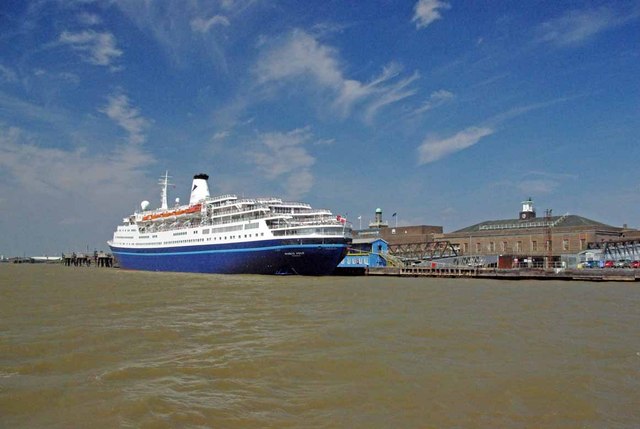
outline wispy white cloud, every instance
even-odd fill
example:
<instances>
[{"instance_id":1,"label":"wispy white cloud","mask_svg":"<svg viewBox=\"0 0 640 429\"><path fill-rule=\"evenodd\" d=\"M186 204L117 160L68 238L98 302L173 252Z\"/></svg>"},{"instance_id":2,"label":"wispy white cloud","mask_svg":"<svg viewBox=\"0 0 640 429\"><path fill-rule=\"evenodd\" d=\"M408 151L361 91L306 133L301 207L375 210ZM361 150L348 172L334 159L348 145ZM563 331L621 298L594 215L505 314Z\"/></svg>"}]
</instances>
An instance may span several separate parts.
<instances>
[{"instance_id":1,"label":"wispy white cloud","mask_svg":"<svg viewBox=\"0 0 640 429\"><path fill-rule=\"evenodd\" d=\"M112 4L144 33L161 47L174 66L184 67L197 58L209 58L215 66L224 72L229 70L225 51L227 44L244 34L241 28L231 33L227 32L221 38L214 29L227 26L233 23L244 24L246 20L262 2L251 0L242 0L221 2L172 0L150 1L110 0ZM215 13L216 10L223 13Z\"/></svg>"},{"instance_id":2,"label":"wispy white cloud","mask_svg":"<svg viewBox=\"0 0 640 429\"><path fill-rule=\"evenodd\" d=\"M322 146L325 145L331 145L335 144L336 140L333 138L329 139L321 139L314 142L314 145Z\"/></svg>"},{"instance_id":3,"label":"wispy white cloud","mask_svg":"<svg viewBox=\"0 0 640 429\"><path fill-rule=\"evenodd\" d=\"M152 163L154 158L135 147L116 146L111 153L94 154L83 149L68 149L48 148L38 144L37 136L32 135L17 127L7 127L0 125L0 149L4 155L0 159L0 170L5 172L4 181L15 183L19 193L59 198L80 198L94 203L103 202L106 195L116 197L118 192L128 188L133 179L140 179L142 168ZM98 193L94 189L101 189Z\"/></svg>"},{"instance_id":4,"label":"wispy white cloud","mask_svg":"<svg viewBox=\"0 0 640 429\"><path fill-rule=\"evenodd\" d=\"M139 109L132 106L128 97L124 94L120 92L109 96L107 105L99 110L106 115L129 133L129 143L138 144L143 143L146 139L144 132L150 125L150 121L141 115Z\"/></svg>"},{"instance_id":5,"label":"wispy white cloud","mask_svg":"<svg viewBox=\"0 0 640 429\"><path fill-rule=\"evenodd\" d=\"M45 122L53 126L69 125L70 121L70 117L67 112L61 109L54 108L50 106L45 107L40 104L30 102L7 94L0 91L0 108L4 108L7 112L20 118L40 121Z\"/></svg>"},{"instance_id":6,"label":"wispy white cloud","mask_svg":"<svg viewBox=\"0 0 640 429\"><path fill-rule=\"evenodd\" d=\"M455 95L451 92L443 89L436 91L432 92L428 99L422 103L420 107L416 109L411 113L414 115L418 115L423 113L427 111L442 105L454 99Z\"/></svg>"},{"instance_id":7,"label":"wispy white cloud","mask_svg":"<svg viewBox=\"0 0 640 429\"><path fill-rule=\"evenodd\" d=\"M261 4L261 0L221 0L220 5L221 9L234 14L238 14L243 12L247 9L257 4Z\"/></svg>"},{"instance_id":8,"label":"wispy white cloud","mask_svg":"<svg viewBox=\"0 0 640 429\"><path fill-rule=\"evenodd\" d=\"M78 84L80 82L80 78L77 74L69 72L61 72L57 74L58 78L70 83L74 84Z\"/></svg>"},{"instance_id":9,"label":"wispy white cloud","mask_svg":"<svg viewBox=\"0 0 640 429\"><path fill-rule=\"evenodd\" d=\"M286 190L288 198L295 199L299 198L309 192L313 185L314 181L314 177L310 170L306 169L302 169L292 174L288 177L286 182L287 184Z\"/></svg>"},{"instance_id":10,"label":"wispy white cloud","mask_svg":"<svg viewBox=\"0 0 640 429\"><path fill-rule=\"evenodd\" d=\"M556 173L544 171L529 171L524 174L521 179L514 183L510 182L520 193L531 195L536 195L551 194L560 187L567 181L575 180L579 177L575 174L561 173Z\"/></svg>"},{"instance_id":11,"label":"wispy white cloud","mask_svg":"<svg viewBox=\"0 0 640 429\"><path fill-rule=\"evenodd\" d=\"M416 23L416 28L419 29L425 28L433 22L442 18L441 12L442 10L451 9L449 3L439 0L418 0L414 8L414 15L411 21Z\"/></svg>"},{"instance_id":12,"label":"wispy white cloud","mask_svg":"<svg viewBox=\"0 0 640 429\"><path fill-rule=\"evenodd\" d=\"M540 195L552 193L560 185L557 181L549 179L531 179L527 180L519 181L517 185L517 189L524 194Z\"/></svg>"},{"instance_id":13,"label":"wispy white cloud","mask_svg":"<svg viewBox=\"0 0 640 429\"><path fill-rule=\"evenodd\" d=\"M314 139L309 127L294 130L286 133L276 132L264 133L258 136L258 149L247 154L267 178L271 180L285 176L287 185L287 196L291 198L297 198L310 190L313 183L313 176L310 169L315 162L315 158L309 154L304 145L309 143Z\"/></svg>"},{"instance_id":14,"label":"wispy white cloud","mask_svg":"<svg viewBox=\"0 0 640 429\"><path fill-rule=\"evenodd\" d=\"M80 23L89 26L97 25L101 23L102 23L102 19L97 15L91 13L83 12L79 14L78 14L77 18Z\"/></svg>"},{"instance_id":15,"label":"wispy white cloud","mask_svg":"<svg viewBox=\"0 0 640 429\"><path fill-rule=\"evenodd\" d=\"M344 84L345 80L340 69L336 50L328 46L322 45L312 35L300 30L294 30L284 42L267 51L258 64L257 69L258 80L262 83L303 76L310 75L320 84L338 89Z\"/></svg>"},{"instance_id":16,"label":"wispy white cloud","mask_svg":"<svg viewBox=\"0 0 640 429\"><path fill-rule=\"evenodd\" d=\"M604 6L596 9L574 10L570 10L560 17L549 20L541 24L537 29L539 41L550 43L558 46L565 47L578 45L604 31L621 24L632 17L623 17L619 15L611 8Z\"/></svg>"},{"instance_id":17,"label":"wispy white cloud","mask_svg":"<svg viewBox=\"0 0 640 429\"><path fill-rule=\"evenodd\" d=\"M192 31L202 33L207 33L214 26L229 26L230 22L228 18L222 15L215 15L209 19L205 19L198 17L190 21Z\"/></svg>"},{"instance_id":18,"label":"wispy white cloud","mask_svg":"<svg viewBox=\"0 0 640 429\"><path fill-rule=\"evenodd\" d=\"M427 164L438 160L453 153L460 151L476 144L483 138L494 133L494 130L488 127L470 127L461 131L450 137L442 139L427 138L418 148L419 158L419 164Z\"/></svg>"},{"instance_id":19,"label":"wispy white cloud","mask_svg":"<svg viewBox=\"0 0 640 429\"><path fill-rule=\"evenodd\" d=\"M418 73L394 83L389 83L400 76L402 67L393 62L384 67L380 75L367 82L347 78L343 71L337 50L321 43L312 35L302 30L295 30L282 41L266 48L255 69L257 80L260 84L307 78L305 82L330 90L333 94L333 105L343 116L347 116L356 103L367 103L364 117L368 122L383 107L415 94L415 90L407 87L419 77Z\"/></svg>"},{"instance_id":20,"label":"wispy white cloud","mask_svg":"<svg viewBox=\"0 0 640 429\"><path fill-rule=\"evenodd\" d=\"M498 114L487 120L486 123L491 127L495 127L508 120L530 112L553 106L561 103L585 97L585 93L580 95L566 96L542 102L532 103L527 105L519 106L509 109L506 111Z\"/></svg>"},{"instance_id":21,"label":"wispy white cloud","mask_svg":"<svg viewBox=\"0 0 640 429\"><path fill-rule=\"evenodd\" d=\"M505 122L520 115L581 97L582 96L575 96L571 97L562 97L544 102L534 103L509 109L484 121L482 126L473 126L465 129L448 138L442 139L429 137L418 147L419 157L419 164L425 164L436 161L444 157L467 148L476 144L483 138L492 134ZM553 181L536 179L535 182L540 186L544 183L549 184ZM440 96L449 97L443 93Z\"/></svg>"},{"instance_id":22,"label":"wispy white cloud","mask_svg":"<svg viewBox=\"0 0 640 429\"><path fill-rule=\"evenodd\" d=\"M122 51L116 47L116 40L112 33L105 32L101 33L91 30L88 30L77 33L73 33L65 31L59 36L58 43L66 45L70 45L72 49L81 53L83 59L91 64L103 66L110 66L114 60L122 55Z\"/></svg>"},{"instance_id":23,"label":"wispy white cloud","mask_svg":"<svg viewBox=\"0 0 640 429\"><path fill-rule=\"evenodd\" d=\"M419 78L419 73L415 72L412 76L401 80L391 85L385 90L381 92L380 96L371 102L368 106L365 113L365 119L367 122L371 122L373 118L380 109L388 105L399 101L416 94L417 90L414 88L408 88L409 85Z\"/></svg>"},{"instance_id":24,"label":"wispy white cloud","mask_svg":"<svg viewBox=\"0 0 640 429\"><path fill-rule=\"evenodd\" d=\"M95 150L50 148L42 144L41 139L47 136L32 133L19 128L0 125L0 198L3 202L0 208L3 218L15 228L3 231L2 247L29 252L54 254L62 251L79 250L89 246L104 250L112 228L122 214L132 210L133 202L141 200L140 188L131 184L138 184L143 188L152 184L145 177L146 169L154 163L154 158L140 148L129 145L114 146L107 152ZM40 215L42 207L47 207L45 218Z\"/></svg>"},{"instance_id":25,"label":"wispy white cloud","mask_svg":"<svg viewBox=\"0 0 640 429\"><path fill-rule=\"evenodd\" d=\"M17 82L18 78L17 77L17 73L12 69L1 64L0 65L0 81L3 80L6 82L11 82L9 83Z\"/></svg>"},{"instance_id":26,"label":"wispy white cloud","mask_svg":"<svg viewBox=\"0 0 640 429\"><path fill-rule=\"evenodd\" d=\"M221 131L216 133L215 133L212 138L213 141L221 141L226 139L229 137L230 133L229 131Z\"/></svg>"}]
</instances>

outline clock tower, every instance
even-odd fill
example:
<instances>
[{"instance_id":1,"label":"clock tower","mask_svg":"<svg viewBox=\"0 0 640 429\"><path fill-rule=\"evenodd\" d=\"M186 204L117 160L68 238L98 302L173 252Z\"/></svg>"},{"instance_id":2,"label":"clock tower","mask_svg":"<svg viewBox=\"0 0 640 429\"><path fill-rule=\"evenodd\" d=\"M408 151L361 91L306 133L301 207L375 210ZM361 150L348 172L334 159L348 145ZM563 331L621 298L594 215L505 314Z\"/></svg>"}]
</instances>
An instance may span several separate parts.
<instances>
[{"instance_id":1,"label":"clock tower","mask_svg":"<svg viewBox=\"0 0 640 429\"><path fill-rule=\"evenodd\" d=\"M533 219L536 217L536 213L534 208L533 206L533 202L530 197L528 200L522 202L522 210L520 211L519 218L521 220L528 220Z\"/></svg>"}]
</instances>

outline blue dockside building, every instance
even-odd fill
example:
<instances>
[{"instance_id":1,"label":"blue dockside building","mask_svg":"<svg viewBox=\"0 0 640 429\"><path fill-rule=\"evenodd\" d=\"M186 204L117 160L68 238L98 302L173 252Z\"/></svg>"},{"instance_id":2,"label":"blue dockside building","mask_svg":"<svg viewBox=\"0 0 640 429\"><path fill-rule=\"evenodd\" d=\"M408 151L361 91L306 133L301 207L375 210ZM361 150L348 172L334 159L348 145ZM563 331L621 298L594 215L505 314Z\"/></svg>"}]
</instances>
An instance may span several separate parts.
<instances>
[{"instance_id":1,"label":"blue dockside building","mask_svg":"<svg viewBox=\"0 0 640 429\"><path fill-rule=\"evenodd\" d=\"M391 257L388 252L388 243L383 238L355 238L345 258L341 261L336 270L336 274L363 274L370 267L384 267L388 265Z\"/></svg>"}]
</instances>

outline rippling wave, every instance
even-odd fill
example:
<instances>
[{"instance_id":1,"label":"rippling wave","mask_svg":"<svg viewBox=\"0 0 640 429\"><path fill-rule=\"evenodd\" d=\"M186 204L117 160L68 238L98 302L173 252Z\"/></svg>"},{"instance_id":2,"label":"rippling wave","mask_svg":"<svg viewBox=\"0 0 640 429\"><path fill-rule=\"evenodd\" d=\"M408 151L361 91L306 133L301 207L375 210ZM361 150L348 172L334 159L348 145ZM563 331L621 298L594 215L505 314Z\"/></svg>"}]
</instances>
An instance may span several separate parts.
<instances>
[{"instance_id":1,"label":"rippling wave","mask_svg":"<svg viewBox=\"0 0 640 429\"><path fill-rule=\"evenodd\" d=\"M132 272L110 269L4 264L0 268L0 428L130 427L227 427L486 428L505 427L584 428L639 428L640 290L635 284L376 278L325 278L203 275Z\"/></svg>"}]
</instances>

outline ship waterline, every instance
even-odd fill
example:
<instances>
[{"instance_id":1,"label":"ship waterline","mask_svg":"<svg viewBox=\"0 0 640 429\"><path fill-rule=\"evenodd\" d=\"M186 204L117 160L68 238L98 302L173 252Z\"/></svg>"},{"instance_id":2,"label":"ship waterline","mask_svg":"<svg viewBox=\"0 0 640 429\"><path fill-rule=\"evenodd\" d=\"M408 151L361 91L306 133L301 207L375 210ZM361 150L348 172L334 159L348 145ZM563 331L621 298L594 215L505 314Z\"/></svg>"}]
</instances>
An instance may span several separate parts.
<instances>
[{"instance_id":1,"label":"ship waterline","mask_svg":"<svg viewBox=\"0 0 640 429\"><path fill-rule=\"evenodd\" d=\"M239 198L234 195L210 196L206 173L194 176L189 204L180 206L178 199L173 209L167 206L168 173L162 180L161 208L148 211L148 201L142 202L140 211L124 219L109 244L121 267L125 269L230 274L286 274L319 275L331 274L345 255L351 240L351 228L341 216L334 217L330 210L316 209L305 203L284 201L278 198Z\"/></svg>"}]
</instances>

